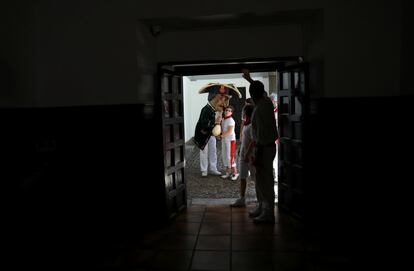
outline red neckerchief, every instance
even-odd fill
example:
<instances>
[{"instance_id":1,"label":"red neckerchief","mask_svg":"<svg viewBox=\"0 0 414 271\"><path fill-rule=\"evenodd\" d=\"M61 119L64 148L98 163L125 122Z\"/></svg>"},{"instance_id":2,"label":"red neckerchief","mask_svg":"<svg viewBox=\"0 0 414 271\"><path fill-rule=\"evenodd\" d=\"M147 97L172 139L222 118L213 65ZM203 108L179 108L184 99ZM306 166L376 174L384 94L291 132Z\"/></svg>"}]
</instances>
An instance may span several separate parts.
<instances>
[{"instance_id":1,"label":"red neckerchief","mask_svg":"<svg viewBox=\"0 0 414 271\"><path fill-rule=\"evenodd\" d=\"M233 117L232 116L232 115L225 117L223 118L226 119Z\"/></svg>"},{"instance_id":2,"label":"red neckerchief","mask_svg":"<svg viewBox=\"0 0 414 271\"><path fill-rule=\"evenodd\" d=\"M246 117L246 119L245 119L243 124L245 125L243 126L246 126L250 124L251 122L250 118Z\"/></svg>"}]
</instances>

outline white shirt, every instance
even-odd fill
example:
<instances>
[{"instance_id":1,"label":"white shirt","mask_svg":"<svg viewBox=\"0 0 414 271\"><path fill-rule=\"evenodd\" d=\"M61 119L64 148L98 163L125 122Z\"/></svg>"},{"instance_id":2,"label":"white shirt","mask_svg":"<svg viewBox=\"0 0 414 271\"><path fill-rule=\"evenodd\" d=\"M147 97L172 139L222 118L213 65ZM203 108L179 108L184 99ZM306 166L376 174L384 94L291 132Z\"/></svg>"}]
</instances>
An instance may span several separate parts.
<instances>
[{"instance_id":1,"label":"white shirt","mask_svg":"<svg viewBox=\"0 0 414 271\"><path fill-rule=\"evenodd\" d=\"M251 124L247 124L249 125L244 126L243 131L242 141L240 149L240 157L244 157L246 153L247 149L248 146L251 140L253 140L252 135L252 128Z\"/></svg>"},{"instance_id":2,"label":"white shirt","mask_svg":"<svg viewBox=\"0 0 414 271\"><path fill-rule=\"evenodd\" d=\"M233 132L229 135L221 139L224 140L229 141L236 140L235 129L235 122L233 118L231 117L223 119L222 124L222 133L226 133L229 128L229 126L232 126Z\"/></svg>"}]
</instances>

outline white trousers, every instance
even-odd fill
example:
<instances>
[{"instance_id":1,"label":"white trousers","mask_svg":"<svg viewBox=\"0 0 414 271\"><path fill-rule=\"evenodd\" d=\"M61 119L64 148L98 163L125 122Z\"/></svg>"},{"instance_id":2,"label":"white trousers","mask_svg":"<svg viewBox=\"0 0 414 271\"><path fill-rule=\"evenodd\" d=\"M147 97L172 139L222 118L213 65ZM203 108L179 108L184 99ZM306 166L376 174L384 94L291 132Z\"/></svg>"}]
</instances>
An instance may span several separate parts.
<instances>
[{"instance_id":1,"label":"white trousers","mask_svg":"<svg viewBox=\"0 0 414 271\"><path fill-rule=\"evenodd\" d=\"M232 141L228 140L222 140L222 156L223 166L227 168L237 167L236 166L236 165L234 157L235 153L233 152L232 154L232 147L231 149L232 143Z\"/></svg>"},{"instance_id":2,"label":"white trousers","mask_svg":"<svg viewBox=\"0 0 414 271\"><path fill-rule=\"evenodd\" d=\"M207 144L204 149L205 150L200 150L200 166L201 172L207 172L209 166L210 171L217 171L217 157L216 142L216 138L213 136L211 136Z\"/></svg>"}]
</instances>

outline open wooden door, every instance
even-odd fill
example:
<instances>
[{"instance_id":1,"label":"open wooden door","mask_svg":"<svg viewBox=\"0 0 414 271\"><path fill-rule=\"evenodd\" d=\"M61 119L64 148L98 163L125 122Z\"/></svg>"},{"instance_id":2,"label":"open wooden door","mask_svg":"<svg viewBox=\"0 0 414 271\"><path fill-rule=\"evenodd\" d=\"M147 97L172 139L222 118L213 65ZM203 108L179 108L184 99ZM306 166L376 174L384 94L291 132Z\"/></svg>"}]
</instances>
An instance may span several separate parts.
<instances>
[{"instance_id":1,"label":"open wooden door","mask_svg":"<svg viewBox=\"0 0 414 271\"><path fill-rule=\"evenodd\" d=\"M170 218L174 217L179 211L186 207L187 202L186 193L186 186L184 177L185 161L184 117L182 76L170 70L160 69L160 78L162 114L163 141L164 159L164 176L167 216Z\"/></svg>"},{"instance_id":2,"label":"open wooden door","mask_svg":"<svg viewBox=\"0 0 414 271\"><path fill-rule=\"evenodd\" d=\"M305 214L305 175L304 152L303 154L306 133L307 109L308 94L307 87L307 64L297 64L292 66L287 66L278 70L279 74L279 90L278 97L279 107L278 124L280 137L278 151L279 162L278 179L278 205L280 209L286 211L299 218L303 218Z\"/></svg>"}]
</instances>

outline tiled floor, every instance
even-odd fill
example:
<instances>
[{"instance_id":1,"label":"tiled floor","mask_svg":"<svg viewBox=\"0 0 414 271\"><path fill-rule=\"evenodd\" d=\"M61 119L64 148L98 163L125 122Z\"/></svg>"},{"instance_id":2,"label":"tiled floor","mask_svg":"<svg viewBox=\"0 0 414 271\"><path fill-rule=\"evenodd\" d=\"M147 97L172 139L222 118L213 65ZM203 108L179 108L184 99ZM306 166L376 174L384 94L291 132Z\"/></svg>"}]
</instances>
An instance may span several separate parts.
<instances>
[{"instance_id":1,"label":"tiled floor","mask_svg":"<svg viewBox=\"0 0 414 271\"><path fill-rule=\"evenodd\" d=\"M248 210L254 206L243 208L231 208L226 205L192 205L169 225L161 229L152 231L139 240L132 241L124 247L123 251L112 265L113 269L117 267L123 270L243 270L255 271L268 270L330 270L321 267L318 263L319 248L317 242L307 235L300 223L286 215L282 214L275 208L276 220L274 225L255 225L248 216Z\"/></svg>"}]
</instances>

